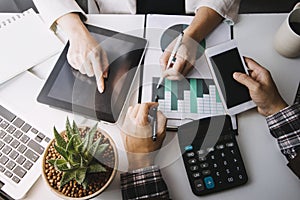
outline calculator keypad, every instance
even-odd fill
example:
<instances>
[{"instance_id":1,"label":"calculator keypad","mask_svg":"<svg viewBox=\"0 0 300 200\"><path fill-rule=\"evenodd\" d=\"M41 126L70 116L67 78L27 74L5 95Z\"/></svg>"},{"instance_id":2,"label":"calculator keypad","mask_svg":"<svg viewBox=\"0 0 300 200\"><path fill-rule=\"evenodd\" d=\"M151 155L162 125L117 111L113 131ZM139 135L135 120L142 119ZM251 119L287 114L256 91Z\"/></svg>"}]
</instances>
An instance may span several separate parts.
<instances>
[{"instance_id":1,"label":"calculator keypad","mask_svg":"<svg viewBox=\"0 0 300 200\"><path fill-rule=\"evenodd\" d=\"M204 148L200 148L196 146L189 145L184 148L185 152L183 155L184 162L192 190L194 194L199 196L215 192L234 187L241 185L247 182L248 178L246 172L235 138L234 133L233 136L221 137L215 146L211 147Z\"/></svg>"}]
</instances>

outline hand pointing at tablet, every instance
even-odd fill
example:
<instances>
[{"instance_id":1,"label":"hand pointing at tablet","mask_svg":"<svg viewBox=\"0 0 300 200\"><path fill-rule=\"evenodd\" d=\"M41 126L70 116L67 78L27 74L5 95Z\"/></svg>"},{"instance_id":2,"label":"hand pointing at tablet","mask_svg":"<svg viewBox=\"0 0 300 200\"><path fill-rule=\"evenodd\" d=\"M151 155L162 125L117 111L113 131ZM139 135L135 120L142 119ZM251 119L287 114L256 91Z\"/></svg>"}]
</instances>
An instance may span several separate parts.
<instances>
[{"instance_id":1,"label":"hand pointing at tablet","mask_svg":"<svg viewBox=\"0 0 300 200\"><path fill-rule=\"evenodd\" d=\"M69 39L70 45L67 56L68 61L73 68L79 70L83 74L85 74L90 77L95 76L98 90L102 94L105 88L104 79L108 77L108 67L109 65L107 56L105 51L99 46L98 42L94 39L86 28L81 21L79 15L72 13L70 13L61 18L56 21L63 26L66 33Z\"/></svg>"},{"instance_id":2,"label":"hand pointing at tablet","mask_svg":"<svg viewBox=\"0 0 300 200\"><path fill-rule=\"evenodd\" d=\"M235 72L233 75L234 79L248 88L252 99L256 104L258 108L258 112L264 116L268 116L278 112L287 106L286 102L283 99L280 95L274 82L271 76L270 72L253 60L249 58L245 58L245 61L249 69L250 76L243 73Z\"/></svg>"}]
</instances>

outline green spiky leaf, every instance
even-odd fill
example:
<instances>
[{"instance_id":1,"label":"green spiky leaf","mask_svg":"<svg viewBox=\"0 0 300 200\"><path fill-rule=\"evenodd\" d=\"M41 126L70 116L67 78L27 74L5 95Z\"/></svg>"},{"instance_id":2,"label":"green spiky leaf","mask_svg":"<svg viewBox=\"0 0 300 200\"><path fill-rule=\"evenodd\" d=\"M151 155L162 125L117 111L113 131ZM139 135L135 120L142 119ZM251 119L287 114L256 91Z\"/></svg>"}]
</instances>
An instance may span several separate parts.
<instances>
[{"instance_id":1,"label":"green spiky leaf","mask_svg":"<svg viewBox=\"0 0 300 200\"><path fill-rule=\"evenodd\" d=\"M46 161L48 162L46 163L52 164L50 165L54 166L54 164L56 161L56 159L50 159Z\"/></svg>"},{"instance_id":2,"label":"green spiky leaf","mask_svg":"<svg viewBox=\"0 0 300 200\"><path fill-rule=\"evenodd\" d=\"M66 132L68 140L70 140L73 134L73 131L69 121L69 119L67 116L66 127Z\"/></svg>"},{"instance_id":3,"label":"green spiky leaf","mask_svg":"<svg viewBox=\"0 0 300 200\"><path fill-rule=\"evenodd\" d=\"M95 155L98 149L101 139L100 137L96 142L92 144L88 150L88 158L89 162L91 162Z\"/></svg>"},{"instance_id":4,"label":"green spiky leaf","mask_svg":"<svg viewBox=\"0 0 300 200\"><path fill-rule=\"evenodd\" d=\"M87 148L87 150L90 148L93 143L93 141L95 134L96 133L98 124L95 124L92 129L91 128L87 134L88 135L89 135L88 143Z\"/></svg>"},{"instance_id":5,"label":"green spiky leaf","mask_svg":"<svg viewBox=\"0 0 300 200\"><path fill-rule=\"evenodd\" d=\"M57 131L55 127L54 128L54 132L56 143L58 146L64 149L65 149L67 144L65 140L63 138Z\"/></svg>"},{"instance_id":6,"label":"green spiky leaf","mask_svg":"<svg viewBox=\"0 0 300 200\"><path fill-rule=\"evenodd\" d=\"M74 179L75 179L75 170L70 170L72 171L67 171L63 173L60 183L60 188L62 188L65 184L70 183L68 182Z\"/></svg>"},{"instance_id":7,"label":"green spiky leaf","mask_svg":"<svg viewBox=\"0 0 300 200\"><path fill-rule=\"evenodd\" d=\"M80 132L78 128L76 123L75 122L74 120L73 122L73 126L72 130L73 128L73 133L76 134L80 135Z\"/></svg>"},{"instance_id":8,"label":"green spiky leaf","mask_svg":"<svg viewBox=\"0 0 300 200\"><path fill-rule=\"evenodd\" d=\"M80 168L76 170L75 173L75 180L80 184L82 184L85 179L87 171L87 168Z\"/></svg>"},{"instance_id":9,"label":"green spiky leaf","mask_svg":"<svg viewBox=\"0 0 300 200\"><path fill-rule=\"evenodd\" d=\"M65 151L66 150L61 147L56 145L54 145L54 146L55 150L66 160L68 160L68 153Z\"/></svg>"},{"instance_id":10,"label":"green spiky leaf","mask_svg":"<svg viewBox=\"0 0 300 200\"><path fill-rule=\"evenodd\" d=\"M76 139L74 135L72 135L67 144L66 149L67 152L74 153L75 151L75 149L74 144Z\"/></svg>"},{"instance_id":11,"label":"green spiky leaf","mask_svg":"<svg viewBox=\"0 0 300 200\"><path fill-rule=\"evenodd\" d=\"M88 169L89 174L90 173L93 173L106 172L106 168L101 165L101 164L97 162L92 164L91 164Z\"/></svg>"},{"instance_id":12,"label":"green spiky leaf","mask_svg":"<svg viewBox=\"0 0 300 200\"><path fill-rule=\"evenodd\" d=\"M88 176L83 182L81 185L82 185L84 189L87 189L89 183L88 178Z\"/></svg>"},{"instance_id":13,"label":"green spiky leaf","mask_svg":"<svg viewBox=\"0 0 300 200\"><path fill-rule=\"evenodd\" d=\"M66 171L71 169L71 167L70 163L63 159L57 159L54 164L55 168L60 171Z\"/></svg>"}]
</instances>

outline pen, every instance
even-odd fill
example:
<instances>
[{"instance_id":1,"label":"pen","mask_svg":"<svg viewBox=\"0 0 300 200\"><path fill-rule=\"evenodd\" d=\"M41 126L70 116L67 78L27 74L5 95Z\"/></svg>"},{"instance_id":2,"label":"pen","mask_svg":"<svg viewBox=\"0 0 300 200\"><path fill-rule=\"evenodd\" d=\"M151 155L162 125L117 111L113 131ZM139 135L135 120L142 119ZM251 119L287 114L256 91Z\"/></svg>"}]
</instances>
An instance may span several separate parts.
<instances>
[{"instance_id":1,"label":"pen","mask_svg":"<svg viewBox=\"0 0 300 200\"><path fill-rule=\"evenodd\" d=\"M172 62L175 58L175 56L179 48L182 41L182 39L184 34L185 33L181 32L177 39L176 43L172 51L167 64L166 69L169 69ZM163 77L161 77L158 82L157 86L157 90L159 88L163 80Z\"/></svg>"},{"instance_id":2,"label":"pen","mask_svg":"<svg viewBox=\"0 0 300 200\"><path fill-rule=\"evenodd\" d=\"M151 108L151 112L152 116L153 117L151 122L152 128L152 140L155 141L156 141L157 137L157 106L155 106ZM158 97L156 94L155 101L156 102L158 102Z\"/></svg>"}]
</instances>

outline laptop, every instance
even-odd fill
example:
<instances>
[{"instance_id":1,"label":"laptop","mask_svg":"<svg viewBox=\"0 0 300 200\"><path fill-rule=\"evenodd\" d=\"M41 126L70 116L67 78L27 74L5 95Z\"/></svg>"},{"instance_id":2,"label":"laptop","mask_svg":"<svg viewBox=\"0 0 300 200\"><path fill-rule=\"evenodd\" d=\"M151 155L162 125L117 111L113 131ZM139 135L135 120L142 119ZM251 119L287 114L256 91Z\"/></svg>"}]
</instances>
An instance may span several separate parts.
<instances>
[{"instance_id":1,"label":"laptop","mask_svg":"<svg viewBox=\"0 0 300 200\"><path fill-rule=\"evenodd\" d=\"M64 130L64 123L67 117L66 113L56 109L52 109L36 101L37 95L45 82L26 70L21 74L5 83L0 85L0 188L2 196L8 196L14 199L18 199L23 198L41 174L42 167L41 166L42 155L49 142L53 137L52 131L54 124L60 130Z\"/></svg>"}]
</instances>

